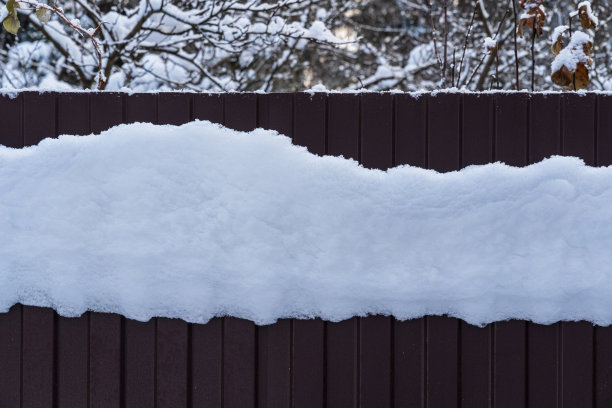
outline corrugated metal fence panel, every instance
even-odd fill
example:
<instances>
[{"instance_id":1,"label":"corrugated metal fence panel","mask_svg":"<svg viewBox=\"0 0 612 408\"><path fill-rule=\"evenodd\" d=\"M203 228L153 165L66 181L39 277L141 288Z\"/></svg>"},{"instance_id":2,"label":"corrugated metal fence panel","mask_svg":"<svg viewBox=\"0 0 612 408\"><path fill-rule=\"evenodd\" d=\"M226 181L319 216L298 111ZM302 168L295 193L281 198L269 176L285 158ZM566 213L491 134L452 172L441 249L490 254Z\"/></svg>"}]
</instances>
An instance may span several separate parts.
<instances>
[{"instance_id":1,"label":"corrugated metal fence panel","mask_svg":"<svg viewBox=\"0 0 612 408\"><path fill-rule=\"evenodd\" d=\"M595 383L595 408L601 408L612 406L612 326L607 327L595 327L594 341ZM596 164L600 166L607 166L612 165L612 95L598 95L596 101L595 121L596 123Z\"/></svg>"},{"instance_id":2,"label":"corrugated metal fence panel","mask_svg":"<svg viewBox=\"0 0 612 408\"><path fill-rule=\"evenodd\" d=\"M560 375L560 332L561 324L550 325L546 326L528 323L527 328L528 339L527 354L527 400L530 406L549 407L558 407L561 401L558 387ZM534 163L551 156L561 154L561 95L533 95L530 100L529 109L529 163Z\"/></svg>"},{"instance_id":3,"label":"corrugated metal fence panel","mask_svg":"<svg viewBox=\"0 0 612 408\"><path fill-rule=\"evenodd\" d=\"M111 314L88 313L77 319L61 318L48 309L17 305L0 316L0 407L429 407L612 407L612 327L596 327L586 322L564 322L546 326L520 321L498 322L479 329L453 318L432 316L403 322L384 316L356 317L336 323L313 320L282 320L271 326L256 327L252 322L234 318L216 318L204 326L159 317L142 323ZM499 160L520 167L556 154L580 156L589 165L612 165L612 96L593 94L441 94L416 97L404 94L191 94L45 93L25 92L14 98L0 96L0 115L5 118L0 143L12 147L28 146L61 134L97 133L119 123L146 122L177 125L195 119L208 120L241 130L263 127L279 131L316 154L341 155L361 161L364 166L383 169L406 164L446 171Z\"/></svg>"}]
</instances>

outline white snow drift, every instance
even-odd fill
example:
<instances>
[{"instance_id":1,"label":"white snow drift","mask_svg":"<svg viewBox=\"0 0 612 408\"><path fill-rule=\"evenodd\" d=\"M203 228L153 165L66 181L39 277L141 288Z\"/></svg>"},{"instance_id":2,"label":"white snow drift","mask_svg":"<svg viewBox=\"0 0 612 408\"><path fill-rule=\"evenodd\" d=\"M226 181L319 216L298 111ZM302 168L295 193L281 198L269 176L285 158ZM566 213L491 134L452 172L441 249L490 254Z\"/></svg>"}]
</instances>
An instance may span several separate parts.
<instances>
[{"instance_id":1,"label":"white snow drift","mask_svg":"<svg viewBox=\"0 0 612 408\"><path fill-rule=\"evenodd\" d=\"M522 318L544 323L582 318L601 324L612 324L612 168L588 168L579 159L556 157L522 169L497 163L446 174L405 166L385 172L365 169L353 161L335 157L319 157L291 144L289 139L270 131L236 132L203 121L178 127L141 124L119 126L97 136L81 137L65 136L20 150L0 147L0 312L17 303L55 307L62 315L75 316L87 310L115 312L143 321L153 316L180 317L193 322L204 322L216 315L246 317L264 325L282 317L321 317L333 320L368 314L391 314L403 320L428 314L448 314L476 324L511 318Z\"/></svg>"}]
</instances>

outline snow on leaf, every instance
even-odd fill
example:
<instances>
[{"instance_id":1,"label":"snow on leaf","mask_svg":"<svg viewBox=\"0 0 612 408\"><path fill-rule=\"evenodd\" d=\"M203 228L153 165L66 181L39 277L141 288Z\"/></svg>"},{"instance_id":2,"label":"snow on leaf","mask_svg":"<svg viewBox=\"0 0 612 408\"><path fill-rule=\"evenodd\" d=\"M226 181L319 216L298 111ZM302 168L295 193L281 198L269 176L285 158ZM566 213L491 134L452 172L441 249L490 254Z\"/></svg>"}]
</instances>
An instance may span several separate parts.
<instances>
[{"instance_id":1,"label":"snow on leaf","mask_svg":"<svg viewBox=\"0 0 612 408\"><path fill-rule=\"evenodd\" d=\"M48 23L50 20L52 13L48 8L40 7L36 9L36 15L40 22L44 24Z\"/></svg>"},{"instance_id":2,"label":"snow on leaf","mask_svg":"<svg viewBox=\"0 0 612 408\"><path fill-rule=\"evenodd\" d=\"M569 30L569 26L562 25L555 28L551 36L552 44L551 50L554 55L558 55L560 51L564 48L563 36L566 31Z\"/></svg>"},{"instance_id":3,"label":"snow on leaf","mask_svg":"<svg viewBox=\"0 0 612 408\"><path fill-rule=\"evenodd\" d=\"M578 13L582 27L585 29L593 29L597 27L598 23L598 19L593 13L590 1L583 1L577 5Z\"/></svg>"},{"instance_id":4,"label":"snow on leaf","mask_svg":"<svg viewBox=\"0 0 612 408\"><path fill-rule=\"evenodd\" d=\"M588 73L588 68L592 63L590 51L592 46L592 38L583 32L578 31L573 33L571 38L569 44L558 53L551 65L552 74L551 79L555 84L573 89L585 89L589 82Z\"/></svg>"}]
</instances>

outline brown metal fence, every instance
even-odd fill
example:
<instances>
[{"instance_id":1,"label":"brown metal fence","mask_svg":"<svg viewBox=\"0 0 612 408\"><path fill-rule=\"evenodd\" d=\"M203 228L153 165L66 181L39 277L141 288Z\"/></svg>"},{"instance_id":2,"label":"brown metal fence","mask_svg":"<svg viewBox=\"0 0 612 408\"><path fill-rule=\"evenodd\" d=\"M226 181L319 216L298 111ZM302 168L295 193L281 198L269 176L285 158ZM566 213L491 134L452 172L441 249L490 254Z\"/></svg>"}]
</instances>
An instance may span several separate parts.
<instances>
[{"instance_id":1,"label":"brown metal fence","mask_svg":"<svg viewBox=\"0 0 612 408\"><path fill-rule=\"evenodd\" d=\"M16 305L7 314L0 314L0 407L158 407L293 407L408 407L429 408L466 407L612 408L612 327L597 327L585 322L564 322L546 326L523 321L497 322L480 329L453 318L432 316L403 322L384 316L357 317L337 323L314 320L282 320L270 326L256 326L251 322L230 317L218 318L203 326L161 317L140 323L114 314L88 313L79 318L61 318L49 309ZM182 93L140 94L94 93L21 93L14 98L0 96L1 144L20 148L60 134L86 134L106 129L116 124L138 121L178 124L195 119L211 120L239 130L261 127L279 130L316 154L342 155L357 159L367 167L384 169L404 163L448 172L468 165L500 161L520 167L554 154L579 156L591 165L612 165L612 96L597 94L445 94L414 96L403 94L229 94L217 95Z\"/></svg>"}]
</instances>

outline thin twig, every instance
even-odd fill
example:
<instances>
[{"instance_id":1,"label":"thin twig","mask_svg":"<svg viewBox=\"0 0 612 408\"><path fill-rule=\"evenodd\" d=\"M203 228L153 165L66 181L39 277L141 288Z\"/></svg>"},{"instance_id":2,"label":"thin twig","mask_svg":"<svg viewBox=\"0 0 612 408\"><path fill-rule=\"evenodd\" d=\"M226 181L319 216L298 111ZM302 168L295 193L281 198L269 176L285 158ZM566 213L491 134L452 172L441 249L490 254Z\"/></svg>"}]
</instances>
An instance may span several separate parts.
<instances>
[{"instance_id":1,"label":"thin twig","mask_svg":"<svg viewBox=\"0 0 612 408\"><path fill-rule=\"evenodd\" d=\"M428 0L428 6L432 31L433 42L434 44L434 51L439 67L440 71L441 81L444 81L444 77L442 63L438 50L437 43L436 28L433 16L433 13L431 4L431 0Z\"/></svg>"},{"instance_id":2,"label":"thin twig","mask_svg":"<svg viewBox=\"0 0 612 408\"><path fill-rule=\"evenodd\" d=\"M497 89L500 89L499 74L499 47L495 49L496 55L496 72L495 76L496 76Z\"/></svg>"},{"instance_id":3,"label":"thin twig","mask_svg":"<svg viewBox=\"0 0 612 408\"><path fill-rule=\"evenodd\" d=\"M454 86L455 73L456 57L456 50L454 46L453 48L453 52L451 70L451 85Z\"/></svg>"},{"instance_id":4,"label":"thin twig","mask_svg":"<svg viewBox=\"0 0 612 408\"><path fill-rule=\"evenodd\" d=\"M444 0L444 7L443 5L444 13L444 40L443 63L443 68L442 72L444 83L446 85L446 79L447 63L448 57L447 59L448 37L448 0Z\"/></svg>"},{"instance_id":5,"label":"thin twig","mask_svg":"<svg viewBox=\"0 0 612 408\"><path fill-rule=\"evenodd\" d=\"M515 67L515 71L516 91L520 90L519 67L518 50L517 29L517 19L516 0L512 0L513 11L514 17L514 45Z\"/></svg>"},{"instance_id":6,"label":"thin twig","mask_svg":"<svg viewBox=\"0 0 612 408\"><path fill-rule=\"evenodd\" d=\"M537 32L537 26L536 17L534 16L533 28L531 42L531 55L532 59L531 76L531 91L534 92L535 90L535 39Z\"/></svg>"},{"instance_id":7,"label":"thin twig","mask_svg":"<svg viewBox=\"0 0 612 408\"><path fill-rule=\"evenodd\" d=\"M571 42L572 32L572 16L570 13L569 20L569 34L570 40ZM572 72L572 82L573 90L576 91L576 83L575 76L575 72L576 71Z\"/></svg>"},{"instance_id":8,"label":"thin twig","mask_svg":"<svg viewBox=\"0 0 612 408\"><path fill-rule=\"evenodd\" d=\"M465 87L469 86L469 85L479 69L488 54L492 59L494 57L491 53L487 54L485 53L480 60L477 66L470 77ZM495 40L497 45L497 39L499 36L501 29L506 18L509 13L509 9L507 9L501 19L494 36L493 35L493 40ZM488 68L492 62L490 58L487 64L487 70L484 71L480 78L478 82L477 87L479 90L484 85L485 77L488 72Z\"/></svg>"},{"instance_id":9,"label":"thin twig","mask_svg":"<svg viewBox=\"0 0 612 408\"><path fill-rule=\"evenodd\" d=\"M457 82L456 86L458 87L460 82L463 64L467 47L468 47L468 41L473 25L477 9L477 3L475 4L471 19L466 32L463 50L458 72L457 77Z\"/></svg>"},{"instance_id":10,"label":"thin twig","mask_svg":"<svg viewBox=\"0 0 612 408\"><path fill-rule=\"evenodd\" d=\"M89 38L97 55L99 64L98 69L98 81L97 89L100 90L104 88L105 80L102 65L102 53L98 42L94 37L104 22L102 22L91 32L85 29L79 25L75 25L65 14L63 10L57 6L57 1L55 1L53 6L51 6L34 1L24 0L20 0L20 3L31 7L35 10L42 8L47 10L58 16L60 20L61 20L72 29L80 35Z\"/></svg>"}]
</instances>

